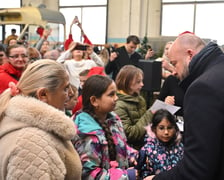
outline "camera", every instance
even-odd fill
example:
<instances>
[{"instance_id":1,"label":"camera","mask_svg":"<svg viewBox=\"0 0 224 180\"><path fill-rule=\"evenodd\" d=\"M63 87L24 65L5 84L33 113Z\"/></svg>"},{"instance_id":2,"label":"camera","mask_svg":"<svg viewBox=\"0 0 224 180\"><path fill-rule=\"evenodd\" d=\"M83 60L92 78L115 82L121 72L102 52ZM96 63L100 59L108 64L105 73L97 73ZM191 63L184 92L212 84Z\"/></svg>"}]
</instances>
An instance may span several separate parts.
<instances>
[{"instance_id":1,"label":"camera","mask_svg":"<svg viewBox=\"0 0 224 180\"><path fill-rule=\"evenodd\" d=\"M119 56L119 52L115 49L117 48L114 48L112 45L109 50L111 54L112 53L114 52L118 55L116 56Z\"/></svg>"},{"instance_id":2,"label":"camera","mask_svg":"<svg viewBox=\"0 0 224 180\"><path fill-rule=\"evenodd\" d=\"M88 46L86 45L79 44L75 46L77 47L74 48L74 50L79 50L86 51Z\"/></svg>"}]
</instances>

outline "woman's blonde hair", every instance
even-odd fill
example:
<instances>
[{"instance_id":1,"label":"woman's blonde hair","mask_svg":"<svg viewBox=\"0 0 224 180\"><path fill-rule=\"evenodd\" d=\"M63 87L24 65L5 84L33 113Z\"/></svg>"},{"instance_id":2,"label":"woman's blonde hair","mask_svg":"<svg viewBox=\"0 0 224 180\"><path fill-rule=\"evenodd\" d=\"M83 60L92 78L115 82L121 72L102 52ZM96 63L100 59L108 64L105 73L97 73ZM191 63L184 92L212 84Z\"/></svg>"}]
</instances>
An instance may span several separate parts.
<instances>
[{"instance_id":1,"label":"woman's blonde hair","mask_svg":"<svg viewBox=\"0 0 224 180\"><path fill-rule=\"evenodd\" d=\"M47 89L52 92L56 91L58 87L60 87L65 81L65 80L68 76L66 71L63 66L59 63L54 61L55 60L42 59L44 60L39 60L29 65L22 75L16 86L20 94L25 96L29 96L36 97L36 93L39 88L43 87ZM1 119L4 115L4 112L7 107L9 100L13 97L11 94L11 90L12 89L8 88L0 95L0 115Z\"/></svg>"}]
</instances>

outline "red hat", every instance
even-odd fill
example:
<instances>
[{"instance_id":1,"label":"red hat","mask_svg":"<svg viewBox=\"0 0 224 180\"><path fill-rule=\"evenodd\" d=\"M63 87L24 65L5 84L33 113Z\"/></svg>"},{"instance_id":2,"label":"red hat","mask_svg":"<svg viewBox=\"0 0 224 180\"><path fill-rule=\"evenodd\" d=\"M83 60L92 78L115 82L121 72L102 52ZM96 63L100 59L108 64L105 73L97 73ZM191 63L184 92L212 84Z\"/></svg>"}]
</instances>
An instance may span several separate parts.
<instances>
[{"instance_id":1,"label":"red hat","mask_svg":"<svg viewBox=\"0 0 224 180\"><path fill-rule=\"evenodd\" d=\"M104 72L104 67L102 67L96 66L98 67L94 67L90 69L87 75L87 77L89 77L93 75L99 75L106 76L106 74Z\"/></svg>"},{"instance_id":2,"label":"red hat","mask_svg":"<svg viewBox=\"0 0 224 180\"><path fill-rule=\"evenodd\" d=\"M184 34L191 34L196 35L192 32L188 31L185 31L179 34L179 36L180 36Z\"/></svg>"}]
</instances>

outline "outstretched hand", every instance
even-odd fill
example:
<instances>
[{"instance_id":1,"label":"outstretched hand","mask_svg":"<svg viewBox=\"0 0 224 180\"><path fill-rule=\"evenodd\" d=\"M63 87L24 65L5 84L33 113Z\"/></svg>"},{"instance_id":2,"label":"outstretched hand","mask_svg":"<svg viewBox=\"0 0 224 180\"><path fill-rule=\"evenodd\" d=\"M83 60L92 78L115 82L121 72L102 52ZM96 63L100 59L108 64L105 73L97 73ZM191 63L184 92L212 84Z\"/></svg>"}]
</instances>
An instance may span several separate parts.
<instances>
[{"instance_id":1,"label":"outstretched hand","mask_svg":"<svg viewBox=\"0 0 224 180\"><path fill-rule=\"evenodd\" d=\"M43 35L43 38L47 39L50 34L51 34L52 30L53 29L44 29L43 33L42 37Z\"/></svg>"},{"instance_id":2,"label":"outstretched hand","mask_svg":"<svg viewBox=\"0 0 224 180\"><path fill-rule=\"evenodd\" d=\"M79 24L80 23L78 17L76 15L72 22L72 24Z\"/></svg>"}]
</instances>

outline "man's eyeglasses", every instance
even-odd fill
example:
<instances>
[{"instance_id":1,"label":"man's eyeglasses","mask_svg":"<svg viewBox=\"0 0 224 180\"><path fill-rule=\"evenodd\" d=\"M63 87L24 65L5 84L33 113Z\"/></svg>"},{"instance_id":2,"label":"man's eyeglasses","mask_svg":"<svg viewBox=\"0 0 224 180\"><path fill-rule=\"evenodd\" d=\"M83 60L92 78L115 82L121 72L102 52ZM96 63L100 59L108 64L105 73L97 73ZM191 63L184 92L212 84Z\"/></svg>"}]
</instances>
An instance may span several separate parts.
<instances>
[{"instance_id":1,"label":"man's eyeglasses","mask_svg":"<svg viewBox=\"0 0 224 180\"><path fill-rule=\"evenodd\" d=\"M9 56L9 57L14 59L18 59L19 57L23 58L27 58L28 56L24 54L18 55L20 54L15 54L17 55Z\"/></svg>"}]
</instances>

